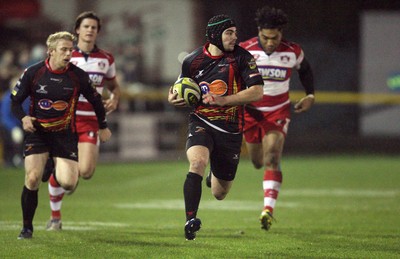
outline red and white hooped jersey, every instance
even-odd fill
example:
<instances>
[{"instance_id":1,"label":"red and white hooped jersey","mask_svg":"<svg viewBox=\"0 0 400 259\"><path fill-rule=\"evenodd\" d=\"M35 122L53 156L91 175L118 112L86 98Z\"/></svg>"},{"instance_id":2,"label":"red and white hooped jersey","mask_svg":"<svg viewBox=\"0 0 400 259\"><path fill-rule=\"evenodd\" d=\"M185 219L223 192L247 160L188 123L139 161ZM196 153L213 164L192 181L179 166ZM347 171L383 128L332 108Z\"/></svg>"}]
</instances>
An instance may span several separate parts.
<instances>
[{"instance_id":1,"label":"red and white hooped jersey","mask_svg":"<svg viewBox=\"0 0 400 259\"><path fill-rule=\"evenodd\" d=\"M72 57L70 62L82 69L88 73L93 85L100 94L102 94L105 82L105 80L110 80L116 77L116 69L115 65L114 58L111 53L103 50L96 47L93 51L87 54L77 48L76 47L72 53ZM80 96L78 102L76 114L77 121L82 120L97 120L94 110L91 104L81 95Z\"/></svg>"},{"instance_id":2,"label":"red and white hooped jersey","mask_svg":"<svg viewBox=\"0 0 400 259\"><path fill-rule=\"evenodd\" d=\"M251 53L254 57L259 70L263 78L264 84L264 98L260 101L254 102L249 106L261 111L274 111L290 103L289 96L289 85L292 69L300 69L300 64L304 58L304 53L299 44L282 40L280 44L272 54L267 55L259 43L258 37L255 37L239 44L241 46Z\"/></svg>"}]
</instances>

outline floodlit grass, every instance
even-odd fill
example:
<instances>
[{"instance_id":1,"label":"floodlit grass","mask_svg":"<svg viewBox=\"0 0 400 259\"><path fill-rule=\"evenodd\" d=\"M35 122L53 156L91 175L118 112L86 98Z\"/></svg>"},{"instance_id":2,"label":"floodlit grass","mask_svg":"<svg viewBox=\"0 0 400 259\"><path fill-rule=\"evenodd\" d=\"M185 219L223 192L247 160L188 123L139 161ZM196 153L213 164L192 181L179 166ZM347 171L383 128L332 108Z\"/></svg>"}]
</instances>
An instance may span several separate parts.
<instances>
[{"instance_id":1,"label":"floodlit grass","mask_svg":"<svg viewBox=\"0 0 400 259\"><path fill-rule=\"evenodd\" d=\"M186 161L120 164L100 164L93 179L80 182L78 189L73 195L65 197L63 203L63 230L59 232L47 232L44 227L50 215L47 184L42 184L39 194L39 204L34 221L34 237L30 240L16 240L22 225L20 198L24 176L23 170L2 169L0 175L0 258L400 258L400 160L397 156L344 156L285 157L282 166L284 180L275 211L276 220L268 233L260 229L258 218L263 203L261 184L263 170L255 170L246 158L241 161L237 178L229 195L224 201L217 201L212 197L208 188L203 185L203 195L198 216L204 223L195 241L185 241L183 234L183 226L185 222L182 188L188 166Z\"/></svg>"}]
</instances>

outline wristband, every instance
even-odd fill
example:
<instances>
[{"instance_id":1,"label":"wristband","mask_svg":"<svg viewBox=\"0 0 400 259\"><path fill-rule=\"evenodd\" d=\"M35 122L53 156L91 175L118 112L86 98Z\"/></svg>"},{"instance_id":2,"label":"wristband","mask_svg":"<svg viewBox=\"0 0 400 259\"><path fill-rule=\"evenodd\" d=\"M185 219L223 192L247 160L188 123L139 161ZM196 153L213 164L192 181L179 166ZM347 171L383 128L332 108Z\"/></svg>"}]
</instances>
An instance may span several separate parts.
<instances>
[{"instance_id":1,"label":"wristband","mask_svg":"<svg viewBox=\"0 0 400 259\"><path fill-rule=\"evenodd\" d=\"M106 120L102 121L104 122L99 123L99 129L104 129L108 128L108 125Z\"/></svg>"},{"instance_id":2,"label":"wristband","mask_svg":"<svg viewBox=\"0 0 400 259\"><path fill-rule=\"evenodd\" d=\"M314 94L309 94L305 97L309 97L310 98L315 99L315 98Z\"/></svg>"}]
</instances>

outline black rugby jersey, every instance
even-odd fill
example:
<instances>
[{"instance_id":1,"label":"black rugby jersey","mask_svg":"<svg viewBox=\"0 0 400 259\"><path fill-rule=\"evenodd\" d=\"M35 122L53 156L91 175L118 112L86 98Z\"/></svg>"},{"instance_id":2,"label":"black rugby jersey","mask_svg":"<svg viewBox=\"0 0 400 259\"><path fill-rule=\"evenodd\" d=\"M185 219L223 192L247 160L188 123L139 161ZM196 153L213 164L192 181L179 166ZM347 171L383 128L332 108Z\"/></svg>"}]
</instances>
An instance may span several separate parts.
<instances>
[{"instance_id":1,"label":"black rugby jersey","mask_svg":"<svg viewBox=\"0 0 400 259\"><path fill-rule=\"evenodd\" d=\"M195 50L185 58L182 67L181 77L190 77L198 83L203 93L210 92L217 95L223 96L232 95L254 85L263 85L263 81L252 55L237 44L232 52L225 52L220 56L212 56L207 50L209 43ZM192 113L197 116L208 124L218 127L220 130L231 133L237 133L242 132L244 122L243 119L243 105L237 106L226 106L222 107L213 105L205 105L201 101Z\"/></svg>"},{"instance_id":2,"label":"black rugby jersey","mask_svg":"<svg viewBox=\"0 0 400 259\"><path fill-rule=\"evenodd\" d=\"M75 133L75 115L77 102L80 94L83 94L86 98L94 107L99 124L100 129L107 128L105 113L100 94L93 88L90 80L88 74L81 69L71 63L62 71L53 71L48 64L48 60L38 63L26 69L12 91L11 97L12 101L12 109L15 116L21 120L26 114L22 109L21 104L26 98L30 97L30 101L29 116L37 118L36 125L39 130L46 132L53 132L70 129Z\"/></svg>"}]
</instances>

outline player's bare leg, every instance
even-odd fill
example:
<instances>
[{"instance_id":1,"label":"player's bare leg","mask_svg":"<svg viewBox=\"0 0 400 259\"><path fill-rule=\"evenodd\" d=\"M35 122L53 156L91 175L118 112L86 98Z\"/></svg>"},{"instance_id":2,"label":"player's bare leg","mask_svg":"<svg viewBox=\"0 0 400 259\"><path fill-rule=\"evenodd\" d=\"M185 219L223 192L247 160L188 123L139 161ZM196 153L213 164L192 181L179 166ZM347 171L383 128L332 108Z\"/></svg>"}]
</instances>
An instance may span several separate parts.
<instances>
[{"instance_id":1,"label":"player's bare leg","mask_svg":"<svg viewBox=\"0 0 400 259\"><path fill-rule=\"evenodd\" d=\"M197 145L189 148L186 153L190 165L188 174L187 174L183 189L184 189L185 215L186 213L186 223L184 227L184 231L186 240L194 240L196 236L196 232L200 230L201 226L201 220L197 218L197 213L201 197L202 189L201 185L205 170L209 160L209 149L203 146Z\"/></svg>"},{"instance_id":2,"label":"player's bare leg","mask_svg":"<svg viewBox=\"0 0 400 259\"><path fill-rule=\"evenodd\" d=\"M90 179L93 175L94 174L99 155L99 146L92 143L86 142L79 142L78 144L79 156L79 172L80 176L84 179Z\"/></svg>"},{"instance_id":3,"label":"player's bare leg","mask_svg":"<svg viewBox=\"0 0 400 259\"><path fill-rule=\"evenodd\" d=\"M280 163L284 142L285 137L282 132L276 131L271 131L264 136L263 141L263 153L265 168L263 179L264 203L264 207L262 212L260 216L261 227L268 231L272 224L273 216L272 218L273 212L278 196L282 182L282 173L280 169Z\"/></svg>"},{"instance_id":4,"label":"player's bare leg","mask_svg":"<svg viewBox=\"0 0 400 259\"><path fill-rule=\"evenodd\" d=\"M49 189L51 213L51 218L48 222L46 228L48 230L61 230L62 226L61 219L61 211L62 199L66 191L71 191L75 189L78 182L79 177L78 166L78 162L68 159L56 157L55 160L55 167L56 165L55 174L50 175L49 184Z\"/></svg>"},{"instance_id":5,"label":"player's bare leg","mask_svg":"<svg viewBox=\"0 0 400 259\"><path fill-rule=\"evenodd\" d=\"M44 167L48 157L49 153L44 153L40 154L35 154L29 155L25 157L25 180L23 190L21 196L21 203L23 218L23 227L17 239L28 239L32 238L33 230L33 219L38 203L38 189L41 182Z\"/></svg>"},{"instance_id":6,"label":"player's bare leg","mask_svg":"<svg viewBox=\"0 0 400 259\"><path fill-rule=\"evenodd\" d=\"M259 169L263 167L264 165L264 157L263 144L261 143L247 143L246 141L246 147L253 165L256 169Z\"/></svg>"},{"instance_id":7,"label":"player's bare leg","mask_svg":"<svg viewBox=\"0 0 400 259\"><path fill-rule=\"evenodd\" d=\"M233 181L227 181L216 178L211 172L211 191L214 197L218 200L223 200L226 196L231 188Z\"/></svg>"}]
</instances>

